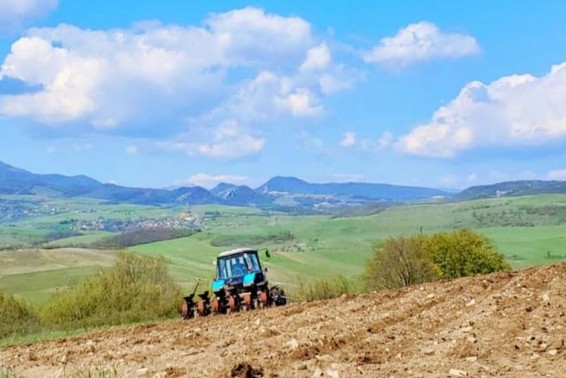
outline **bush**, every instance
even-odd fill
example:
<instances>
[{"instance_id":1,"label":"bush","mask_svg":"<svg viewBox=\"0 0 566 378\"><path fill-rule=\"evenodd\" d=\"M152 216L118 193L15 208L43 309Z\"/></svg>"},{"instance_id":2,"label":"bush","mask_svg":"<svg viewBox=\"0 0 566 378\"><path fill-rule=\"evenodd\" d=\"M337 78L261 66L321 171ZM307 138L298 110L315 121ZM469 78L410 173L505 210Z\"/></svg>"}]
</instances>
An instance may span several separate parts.
<instances>
[{"instance_id":1,"label":"bush","mask_svg":"<svg viewBox=\"0 0 566 378\"><path fill-rule=\"evenodd\" d=\"M506 271L511 269L489 239L470 230L463 229L458 231L440 233L429 236L398 237L389 239L382 245L375 245L373 255L366 264L364 277L367 289L374 290L397 288L441 279L449 279L499 271Z\"/></svg>"},{"instance_id":2,"label":"bush","mask_svg":"<svg viewBox=\"0 0 566 378\"><path fill-rule=\"evenodd\" d=\"M301 279L299 282L298 294L300 299L308 301L330 299L338 297L344 294L351 294L359 291L356 284L353 280L350 280L340 274L335 279L321 280L306 284Z\"/></svg>"},{"instance_id":3,"label":"bush","mask_svg":"<svg viewBox=\"0 0 566 378\"><path fill-rule=\"evenodd\" d=\"M442 278L450 279L469 276L477 274L485 274L498 271L507 271L511 269L510 265L504 261L503 256L488 238L472 231L466 229L462 229L453 232L439 233L426 238L424 245L427 251L426 253L431 256L434 263L440 270Z\"/></svg>"},{"instance_id":4,"label":"bush","mask_svg":"<svg viewBox=\"0 0 566 378\"><path fill-rule=\"evenodd\" d=\"M180 288L169 275L163 258L156 259L125 253L119 253L117 261L111 269L79 284L74 288L60 294L44 309L42 318L46 325L56 328L61 327L87 327L105 325L112 325L171 317L177 315L182 296Z\"/></svg>"},{"instance_id":5,"label":"bush","mask_svg":"<svg viewBox=\"0 0 566 378\"><path fill-rule=\"evenodd\" d=\"M398 288L435 280L440 276L440 272L438 268L431 260L422 245L425 241L424 237L417 236L409 238L400 237L388 239L383 245L374 245L374 254L366 264L364 275L367 289L372 290L377 290Z\"/></svg>"},{"instance_id":6,"label":"bush","mask_svg":"<svg viewBox=\"0 0 566 378\"><path fill-rule=\"evenodd\" d=\"M264 244L268 243L279 244L295 240L295 235L288 231L282 231L278 233L271 233L267 235L253 234L243 234L221 235L216 236L210 240L210 245L217 247L239 247Z\"/></svg>"},{"instance_id":7,"label":"bush","mask_svg":"<svg viewBox=\"0 0 566 378\"><path fill-rule=\"evenodd\" d=\"M38 330L39 321L34 309L30 304L11 295L4 293L0 293L0 338L12 335L29 333Z\"/></svg>"}]
</instances>

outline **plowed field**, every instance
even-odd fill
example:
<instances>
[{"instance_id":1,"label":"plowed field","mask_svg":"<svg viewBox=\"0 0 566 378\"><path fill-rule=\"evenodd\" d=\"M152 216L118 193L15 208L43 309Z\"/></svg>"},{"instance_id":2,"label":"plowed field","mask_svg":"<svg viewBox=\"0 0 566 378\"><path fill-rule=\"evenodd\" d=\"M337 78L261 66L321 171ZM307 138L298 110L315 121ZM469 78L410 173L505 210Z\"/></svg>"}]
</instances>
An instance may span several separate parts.
<instances>
[{"instance_id":1,"label":"plowed field","mask_svg":"<svg viewBox=\"0 0 566 378\"><path fill-rule=\"evenodd\" d=\"M236 314L134 327L117 328L60 340L0 348L0 365L15 368L16 372L26 377L87 376L90 371L93 377L296 377L448 377L452 376L487 377L566 377L566 264L556 264L512 272L423 285L396 291L388 291L356 296L344 296L334 300L294 304L284 307Z\"/></svg>"}]
</instances>

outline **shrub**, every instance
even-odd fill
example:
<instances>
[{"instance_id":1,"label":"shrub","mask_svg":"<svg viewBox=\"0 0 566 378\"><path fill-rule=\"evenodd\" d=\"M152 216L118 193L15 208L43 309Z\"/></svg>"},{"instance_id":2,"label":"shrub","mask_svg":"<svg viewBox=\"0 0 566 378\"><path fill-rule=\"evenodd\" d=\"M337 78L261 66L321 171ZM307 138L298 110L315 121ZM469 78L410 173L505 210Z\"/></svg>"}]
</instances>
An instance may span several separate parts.
<instances>
[{"instance_id":1,"label":"shrub","mask_svg":"<svg viewBox=\"0 0 566 378\"><path fill-rule=\"evenodd\" d=\"M434 263L440 269L441 277L449 279L463 277L478 274L485 274L498 271L507 271L511 269L510 265L504 261L502 254L498 252L493 243L486 237L472 231L465 229L461 229L453 232L438 233L427 238L424 244L427 254L431 256Z\"/></svg>"},{"instance_id":2,"label":"shrub","mask_svg":"<svg viewBox=\"0 0 566 378\"><path fill-rule=\"evenodd\" d=\"M370 259L366 264L364 275L367 289L372 290L376 290L398 288L435 280L440 276L440 271L434 264L422 246L424 238L419 236L408 238L400 237L388 239L383 245L374 245L374 253Z\"/></svg>"},{"instance_id":3,"label":"shrub","mask_svg":"<svg viewBox=\"0 0 566 378\"><path fill-rule=\"evenodd\" d=\"M122 252L118 254L117 261L111 269L79 284L75 287L56 296L51 303L47 305L43 312L43 319L46 325L55 327L83 327L118 324L171 317L176 315L182 297L180 288L169 275L163 258L155 259Z\"/></svg>"},{"instance_id":4,"label":"shrub","mask_svg":"<svg viewBox=\"0 0 566 378\"><path fill-rule=\"evenodd\" d=\"M339 274L335 279L321 280L310 283L305 283L301 280L299 280L298 296L303 300L309 301L329 299L335 298L345 294L351 294L359 291L355 281L349 279Z\"/></svg>"},{"instance_id":5,"label":"shrub","mask_svg":"<svg viewBox=\"0 0 566 378\"><path fill-rule=\"evenodd\" d=\"M271 233L267 235L255 234L243 234L221 235L216 236L210 240L210 245L217 247L238 247L270 243L279 244L295 240L295 235L288 231L283 231L276 233Z\"/></svg>"},{"instance_id":6,"label":"shrub","mask_svg":"<svg viewBox=\"0 0 566 378\"><path fill-rule=\"evenodd\" d=\"M38 330L39 321L34 309L30 304L11 295L4 293L0 293L0 338L12 335L29 333Z\"/></svg>"},{"instance_id":7,"label":"shrub","mask_svg":"<svg viewBox=\"0 0 566 378\"><path fill-rule=\"evenodd\" d=\"M430 281L442 278L449 279L493 272L510 270L510 266L504 260L491 241L485 237L469 230L462 229L452 232L439 233L429 236L419 236L390 238L382 245L375 245L373 255L366 264L364 277L367 289L374 290L398 288Z\"/></svg>"}]
</instances>

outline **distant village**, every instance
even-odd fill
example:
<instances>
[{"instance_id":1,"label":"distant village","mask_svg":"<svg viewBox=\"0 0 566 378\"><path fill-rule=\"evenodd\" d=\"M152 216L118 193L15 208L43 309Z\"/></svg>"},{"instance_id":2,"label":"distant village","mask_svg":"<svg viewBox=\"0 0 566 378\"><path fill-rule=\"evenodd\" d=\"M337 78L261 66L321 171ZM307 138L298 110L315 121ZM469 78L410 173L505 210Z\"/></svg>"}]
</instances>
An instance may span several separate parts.
<instances>
[{"instance_id":1,"label":"distant village","mask_svg":"<svg viewBox=\"0 0 566 378\"><path fill-rule=\"evenodd\" d=\"M97 231L120 232L137 229L159 228L164 229L202 228L203 224L202 219L196 216L186 214L182 214L176 217L167 217L152 219L145 218L125 219L108 219L101 217L95 220L89 220L71 219L60 222L61 225L68 225L68 229L72 231L86 232Z\"/></svg>"},{"instance_id":2,"label":"distant village","mask_svg":"<svg viewBox=\"0 0 566 378\"><path fill-rule=\"evenodd\" d=\"M79 209L63 206L57 206L52 204L27 201L16 201L0 199L0 223L15 223L24 221L28 219L49 216L55 216L61 214L68 214L70 218L59 221L56 226L60 229L76 232L89 232L96 231L119 232L135 229L146 228L185 229L186 228L194 229L203 227L204 221L201 216L187 212L182 212L176 215L172 214L171 216L156 218L149 218L141 216L133 216L125 218L112 218L102 215L98 217L91 215L85 217L84 214L94 214L100 211L95 208L83 208Z\"/></svg>"}]
</instances>

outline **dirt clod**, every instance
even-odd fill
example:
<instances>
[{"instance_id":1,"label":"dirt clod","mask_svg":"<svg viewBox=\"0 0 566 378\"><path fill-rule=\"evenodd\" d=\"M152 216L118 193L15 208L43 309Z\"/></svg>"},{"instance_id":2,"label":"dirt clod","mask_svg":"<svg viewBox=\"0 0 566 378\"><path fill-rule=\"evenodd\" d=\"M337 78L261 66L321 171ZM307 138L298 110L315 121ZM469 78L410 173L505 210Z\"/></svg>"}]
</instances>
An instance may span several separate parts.
<instances>
[{"instance_id":1,"label":"dirt clod","mask_svg":"<svg viewBox=\"0 0 566 378\"><path fill-rule=\"evenodd\" d=\"M250 363L244 362L236 365L231 369L229 377L238 378L259 378L264 376L263 369L259 368L254 368Z\"/></svg>"}]
</instances>

